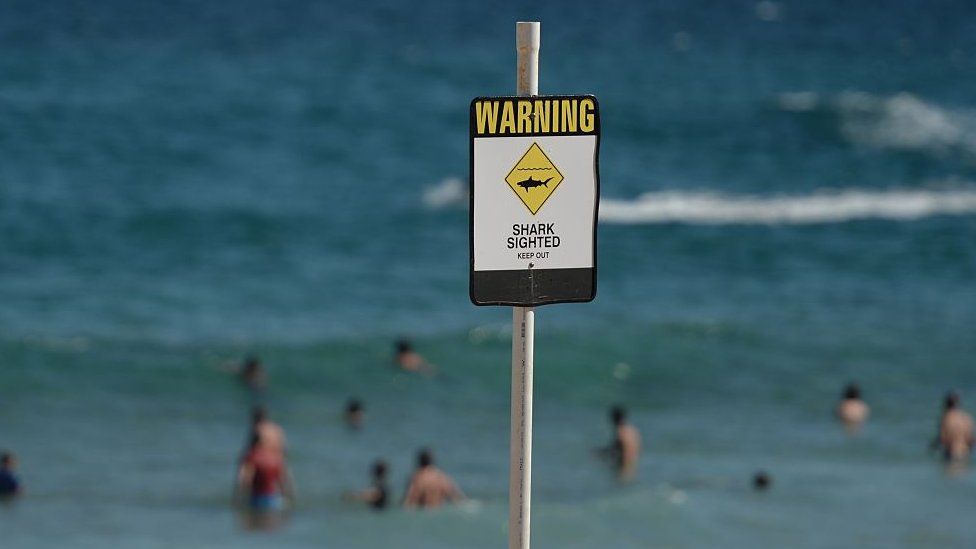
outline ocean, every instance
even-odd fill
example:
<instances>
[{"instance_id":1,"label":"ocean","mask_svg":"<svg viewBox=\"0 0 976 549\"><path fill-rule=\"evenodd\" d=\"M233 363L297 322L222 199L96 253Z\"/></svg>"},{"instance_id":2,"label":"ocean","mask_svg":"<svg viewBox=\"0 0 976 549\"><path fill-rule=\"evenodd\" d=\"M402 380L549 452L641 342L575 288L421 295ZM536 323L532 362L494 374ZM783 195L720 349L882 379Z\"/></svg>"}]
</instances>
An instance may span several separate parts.
<instances>
[{"instance_id":1,"label":"ocean","mask_svg":"<svg viewBox=\"0 0 976 549\"><path fill-rule=\"evenodd\" d=\"M0 10L0 447L17 453L26 497L0 509L2 547L498 547L506 544L511 312L505 307L479 308L468 302L468 108L472 97L514 93L514 22L541 20L540 92L597 95L602 115L598 293L595 302L537 309L532 541L537 548L756 547L969 547L975 534L976 482L972 472L949 473L928 449L945 390L959 390L963 407L976 408L976 8L962 1L880 3L725 1L455 3L442 0L351 2L3 1ZM275 532L245 531L229 500L254 398L220 367L253 354L264 360L271 382L262 400L286 431L299 499L287 523ZM365 487L373 459L389 460L394 497L400 498L417 449L427 445L472 501L433 512L375 512L341 501L343 491ZM607 410L616 403L627 406L645 446L636 482L622 485L592 451L610 439ZM859 436L847 436L830 415L844 384L858 381L873 414ZM390 362L394 340L406 336L440 371L433 379L399 373ZM346 429L340 411L353 396L365 401L367 422L359 433ZM772 489L754 493L749 480L760 469L773 476Z\"/></svg>"}]
</instances>

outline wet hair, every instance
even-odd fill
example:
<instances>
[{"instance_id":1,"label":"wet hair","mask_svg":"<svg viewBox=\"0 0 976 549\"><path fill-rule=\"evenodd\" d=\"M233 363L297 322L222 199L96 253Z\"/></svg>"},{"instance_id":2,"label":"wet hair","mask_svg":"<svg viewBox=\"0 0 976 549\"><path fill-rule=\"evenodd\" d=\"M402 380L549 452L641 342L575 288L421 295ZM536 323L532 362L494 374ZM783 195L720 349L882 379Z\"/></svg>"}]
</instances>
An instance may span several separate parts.
<instances>
[{"instance_id":1,"label":"wet hair","mask_svg":"<svg viewBox=\"0 0 976 549\"><path fill-rule=\"evenodd\" d=\"M755 473L753 477L753 488L758 491L763 491L769 488L772 483L772 479L770 475L762 470Z\"/></svg>"},{"instance_id":2,"label":"wet hair","mask_svg":"<svg viewBox=\"0 0 976 549\"><path fill-rule=\"evenodd\" d=\"M626 411L623 407L618 405L611 408L610 413L611 419L614 425L621 425L625 421L626 417Z\"/></svg>"},{"instance_id":3,"label":"wet hair","mask_svg":"<svg viewBox=\"0 0 976 549\"><path fill-rule=\"evenodd\" d=\"M418 467L422 468L427 467L433 464L433 456L431 450L428 448L423 448L418 452L417 457L417 461Z\"/></svg>"},{"instance_id":4,"label":"wet hair","mask_svg":"<svg viewBox=\"0 0 976 549\"><path fill-rule=\"evenodd\" d=\"M10 452L3 452L0 456L0 466L6 467L10 465L14 458L13 454Z\"/></svg>"},{"instance_id":5,"label":"wet hair","mask_svg":"<svg viewBox=\"0 0 976 549\"><path fill-rule=\"evenodd\" d=\"M410 341L406 339L398 339L395 344L395 348L397 353L404 353L412 351L413 347Z\"/></svg>"},{"instance_id":6,"label":"wet hair","mask_svg":"<svg viewBox=\"0 0 976 549\"><path fill-rule=\"evenodd\" d=\"M386 477L388 466L386 462L382 460L377 460L372 467L372 474L374 478L379 479L383 479Z\"/></svg>"},{"instance_id":7,"label":"wet hair","mask_svg":"<svg viewBox=\"0 0 976 549\"><path fill-rule=\"evenodd\" d=\"M261 368L261 364L259 359L255 356L249 356L245 358L243 368L245 372L250 373L257 371Z\"/></svg>"},{"instance_id":8,"label":"wet hair","mask_svg":"<svg viewBox=\"0 0 976 549\"><path fill-rule=\"evenodd\" d=\"M362 402L358 399L353 398L349 400L346 407L346 413L355 413L363 411L364 408Z\"/></svg>"},{"instance_id":9,"label":"wet hair","mask_svg":"<svg viewBox=\"0 0 976 549\"><path fill-rule=\"evenodd\" d=\"M945 395L944 402L944 406L946 410L954 409L958 406L959 402L959 395L954 391L950 391Z\"/></svg>"},{"instance_id":10,"label":"wet hair","mask_svg":"<svg viewBox=\"0 0 976 549\"><path fill-rule=\"evenodd\" d=\"M252 408L252 423L256 424L267 419L268 416L267 411L264 406L259 405Z\"/></svg>"},{"instance_id":11,"label":"wet hair","mask_svg":"<svg viewBox=\"0 0 976 549\"><path fill-rule=\"evenodd\" d=\"M855 383L849 383L846 387L844 391L844 399L861 399L861 392L859 386Z\"/></svg>"},{"instance_id":12,"label":"wet hair","mask_svg":"<svg viewBox=\"0 0 976 549\"><path fill-rule=\"evenodd\" d=\"M259 431L252 431L249 441L248 450L252 450L259 445L261 441L261 437Z\"/></svg>"}]
</instances>

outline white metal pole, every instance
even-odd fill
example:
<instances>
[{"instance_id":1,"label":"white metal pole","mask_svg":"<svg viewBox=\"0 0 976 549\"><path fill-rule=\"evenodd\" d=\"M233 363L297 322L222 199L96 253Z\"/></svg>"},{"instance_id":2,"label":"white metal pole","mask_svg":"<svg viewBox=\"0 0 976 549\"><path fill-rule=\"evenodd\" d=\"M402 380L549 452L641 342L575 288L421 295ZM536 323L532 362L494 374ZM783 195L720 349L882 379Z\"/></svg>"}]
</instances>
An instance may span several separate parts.
<instances>
[{"instance_id":1,"label":"white metal pole","mask_svg":"<svg viewBox=\"0 0 976 549\"><path fill-rule=\"evenodd\" d=\"M513 318L511 412L510 471L509 508L509 549L528 549L530 544L532 421L534 330L534 310L530 307L513 307Z\"/></svg>"},{"instance_id":2,"label":"white metal pole","mask_svg":"<svg viewBox=\"0 0 976 549\"><path fill-rule=\"evenodd\" d=\"M529 549L530 543L532 425L533 368L534 346L534 309L530 307L513 307L511 414L509 513L509 549ZM517 95L522 96L538 95L538 58L540 42L540 22L518 22L516 26L517 66Z\"/></svg>"},{"instance_id":3,"label":"white metal pole","mask_svg":"<svg viewBox=\"0 0 976 549\"><path fill-rule=\"evenodd\" d=\"M518 63L517 82L517 96L531 96L538 95L538 66L540 42L540 22L518 22L516 26Z\"/></svg>"}]
</instances>

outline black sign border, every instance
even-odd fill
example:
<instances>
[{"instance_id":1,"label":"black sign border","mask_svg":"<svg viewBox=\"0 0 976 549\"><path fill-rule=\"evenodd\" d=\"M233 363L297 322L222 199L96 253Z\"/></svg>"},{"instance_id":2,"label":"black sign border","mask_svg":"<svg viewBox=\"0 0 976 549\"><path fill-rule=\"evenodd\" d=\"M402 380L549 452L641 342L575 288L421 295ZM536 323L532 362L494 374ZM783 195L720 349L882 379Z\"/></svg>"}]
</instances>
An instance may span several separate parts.
<instances>
[{"instance_id":1,"label":"black sign border","mask_svg":"<svg viewBox=\"0 0 976 549\"><path fill-rule=\"evenodd\" d=\"M598 260L597 249L599 212L601 189L599 161L600 155L601 121L599 100L592 94L576 95L497 96L480 96L473 99L469 108L469 298L475 306L505 306L534 307L544 305L563 303L586 303L595 299L597 291L597 272ZM537 274L542 278L556 276L561 271L565 271L567 275L578 276L579 271L588 271L592 273L591 291L586 295L557 299L540 298L528 301L491 300L478 302L474 293L475 281L474 258L474 141L476 137L475 126L476 122L475 105L478 101L491 100L573 99L591 98L595 106L596 121L594 131L586 133L578 132L534 132L512 135L477 136L477 138L529 137L538 136L577 136L594 135L596 139L594 164L596 191L594 210L592 248L593 264L592 268L485 271L481 273L492 273L509 279L526 280Z\"/></svg>"}]
</instances>

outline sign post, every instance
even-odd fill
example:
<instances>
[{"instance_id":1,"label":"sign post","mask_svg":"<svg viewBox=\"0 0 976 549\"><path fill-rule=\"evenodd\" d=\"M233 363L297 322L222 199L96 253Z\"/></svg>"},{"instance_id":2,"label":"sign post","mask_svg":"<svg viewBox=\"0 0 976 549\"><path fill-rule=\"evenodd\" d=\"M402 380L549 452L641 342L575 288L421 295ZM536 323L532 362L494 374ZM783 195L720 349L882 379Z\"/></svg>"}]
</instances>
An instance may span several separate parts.
<instances>
[{"instance_id":1,"label":"sign post","mask_svg":"<svg viewBox=\"0 0 976 549\"><path fill-rule=\"evenodd\" d=\"M538 96L538 57L540 42L540 22L520 22L516 24L517 67L517 96L481 97L472 101L470 114L471 142L470 241L471 248L470 297L475 305L505 305L513 307L509 516L509 549L529 549L530 537L533 365L534 351L534 307L545 304L592 301L596 291L596 230L599 193L598 156L600 125L597 98L587 95Z\"/></svg>"},{"instance_id":2,"label":"sign post","mask_svg":"<svg viewBox=\"0 0 976 549\"><path fill-rule=\"evenodd\" d=\"M509 549L529 549L530 543L532 428L534 357L534 308L513 306L511 409L509 507ZM517 72L517 95L522 96L538 96L538 62L540 43L540 22L519 22L516 26Z\"/></svg>"}]
</instances>

